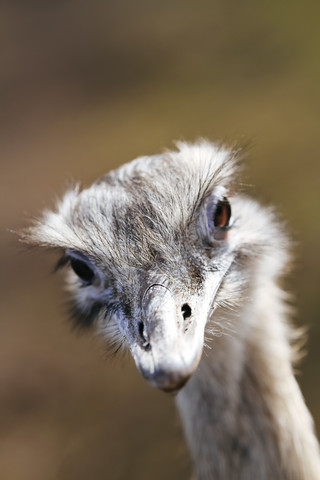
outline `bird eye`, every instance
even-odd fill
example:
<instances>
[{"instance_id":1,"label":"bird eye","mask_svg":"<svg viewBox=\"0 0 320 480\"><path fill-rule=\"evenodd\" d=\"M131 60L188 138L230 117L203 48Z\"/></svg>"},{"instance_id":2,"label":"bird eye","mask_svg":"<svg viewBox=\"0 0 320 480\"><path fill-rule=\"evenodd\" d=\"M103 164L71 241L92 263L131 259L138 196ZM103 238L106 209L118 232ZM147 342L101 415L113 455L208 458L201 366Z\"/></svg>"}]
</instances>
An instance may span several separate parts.
<instances>
[{"instance_id":1,"label":"bird eye","mask_svg":"<svg viewBox=\"0 0 320 480\"><path fill-rule=\"evenodd\" d=\"M225 228L229 226L229 222L231 217L231 207L229 202L225 196L223 199L218 202L215 210L213 216L213 222L215 227L221 228Z\"/></svg>"},{"instance_id":2,"label":"bird eye","mask_svg":"<svg viewBox=\"0 0 320 480\"><path fill-rule=\"evenodd\" d=\"M83 261L76 258L71 258L70 260L70 264L73 270L80 279L88 284L91 283L94 277L94 273L92 269Z\"/></svg>"}]
</instances>

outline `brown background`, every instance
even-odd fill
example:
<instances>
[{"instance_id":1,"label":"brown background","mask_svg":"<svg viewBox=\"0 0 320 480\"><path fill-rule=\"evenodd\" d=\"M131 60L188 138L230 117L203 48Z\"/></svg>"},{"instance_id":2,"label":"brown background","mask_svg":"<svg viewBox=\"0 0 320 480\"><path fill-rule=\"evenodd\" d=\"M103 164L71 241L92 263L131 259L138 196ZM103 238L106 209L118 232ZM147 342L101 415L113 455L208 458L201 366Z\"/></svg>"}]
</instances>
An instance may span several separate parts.
<instances>
[{"instance_id":1,"label":"brown background","mask_svg":"<svg viewBox=\"0 0 320 480\"><path fill-rule=\"evenodd\" d=\"M319 172L320 3L314 1L260 2L247 0L191 1L120 0L116 2L71 0L41 1L9 0L0 3L0 95L1 228L0 249L1 265L0 400L0 480L183 479L188 478L190 467L171 398L146 386L130 361L121 363L105 361L104 347L91 337L72 334L65 320L60 276L51 276L50 272L56 259L53 254L23 252L11 230L27 225L30 217L52 203L56 194L61 195L69 181L75 179L86 185L108 170L139 155L159 152L177 139L193 140L200 136L249 143L245 180L252 195L277 206L296 241L297 265L288 282L298 309L296 323L309 326L308 356L301 365L299 379L308 404L320 429L319 349L320 345L319 300Z\"/></svg>"}]
</instances>

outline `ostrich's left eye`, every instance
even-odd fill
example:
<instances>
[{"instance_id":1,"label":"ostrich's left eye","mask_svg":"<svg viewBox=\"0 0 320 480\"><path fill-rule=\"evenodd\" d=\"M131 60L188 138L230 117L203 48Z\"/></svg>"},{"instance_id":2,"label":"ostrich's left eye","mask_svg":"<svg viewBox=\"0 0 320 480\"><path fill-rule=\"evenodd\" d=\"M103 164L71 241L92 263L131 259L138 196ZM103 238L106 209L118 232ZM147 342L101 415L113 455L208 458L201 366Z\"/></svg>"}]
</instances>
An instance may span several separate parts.
<instances>
[{"instance_id":1,"label":"ostrich's left eye","mask_svg":"<svg viewBox=\"0 0 320 480\"><path fill-rule=\"evenodd\" d=\"M79 259L75 258L70 258L70 264L73 270L79 278L83 281L88 284L92 283L92 282L94 278L94 273L92 269L83 261Z\"/></svg>"},{"instance_id":2,"label":"ostrich's left eye","mask_svg":"<svg viewBox=\"0 0 320 480\"><path fill-rule=\"evenodd\" d=\"M225 228L229 226L229 222L231 217L231 207L229 202L227 198L225 197L217 203L213 216L213 222L215 227L221 228Z\"/></svg>"}]
</instances>

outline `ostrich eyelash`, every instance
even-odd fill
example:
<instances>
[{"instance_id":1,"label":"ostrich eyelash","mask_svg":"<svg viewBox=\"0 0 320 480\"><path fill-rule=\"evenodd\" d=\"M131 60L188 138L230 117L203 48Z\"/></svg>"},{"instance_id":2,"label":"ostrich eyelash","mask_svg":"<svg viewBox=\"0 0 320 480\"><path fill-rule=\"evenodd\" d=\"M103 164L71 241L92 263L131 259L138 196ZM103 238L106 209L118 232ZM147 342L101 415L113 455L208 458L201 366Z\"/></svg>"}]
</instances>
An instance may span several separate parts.
<instances>
[{"instance_id":1,"label":"ostrich eyelash","mask_svg":"<svg viewBox=\"0 0 320 480\"><path fill-rule=\"evenodd\" d=\"M66 266L68 264L69 260L70 257L64 253L60 258L56 264L53 271L54 273L60 270Z\"/></svg>"}]
</instances>

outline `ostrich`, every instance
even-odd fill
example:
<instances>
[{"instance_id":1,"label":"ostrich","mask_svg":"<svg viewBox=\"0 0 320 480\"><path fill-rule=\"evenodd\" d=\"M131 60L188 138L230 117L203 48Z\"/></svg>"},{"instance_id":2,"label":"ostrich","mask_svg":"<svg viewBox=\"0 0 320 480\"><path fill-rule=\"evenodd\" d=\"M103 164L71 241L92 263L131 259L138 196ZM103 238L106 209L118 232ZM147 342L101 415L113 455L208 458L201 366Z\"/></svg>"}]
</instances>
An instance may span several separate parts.
<instances>
[{"instance_id":1,"label":"ostrich","mask_svg":"<svg viewBox=\"0 0 320 480\"><path fill-rule=\"evenodd\" d=\"M54 211L48 211L22 234L22 240L34 245L58 249L62 255L57 267L67 267L67 283L71 298L73 317L77 325L83 327L94 326L119 349L128 347L139 370L149 384L167 392L173 392L198 480L320 480L320 465L318 445L313 429L313 423L293 374L292 364L295 356L293 341L296 335L288 320L287 296L278 284L289 263L288 242L283 227L272 210L264 208L237 191L238 152L201 139L197 144L177 143L177 150L158 155L141 157L105 175L88 188L81 190L77 187L68 191Z\"/></svg>"}]
</instances>

